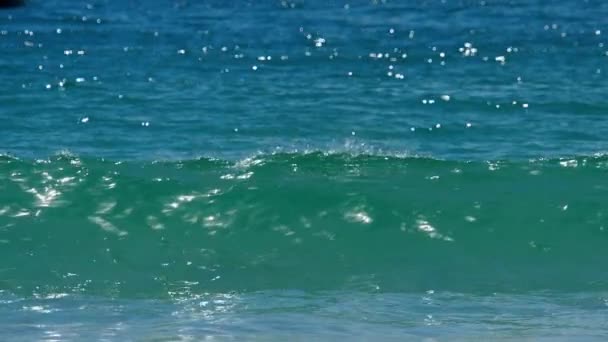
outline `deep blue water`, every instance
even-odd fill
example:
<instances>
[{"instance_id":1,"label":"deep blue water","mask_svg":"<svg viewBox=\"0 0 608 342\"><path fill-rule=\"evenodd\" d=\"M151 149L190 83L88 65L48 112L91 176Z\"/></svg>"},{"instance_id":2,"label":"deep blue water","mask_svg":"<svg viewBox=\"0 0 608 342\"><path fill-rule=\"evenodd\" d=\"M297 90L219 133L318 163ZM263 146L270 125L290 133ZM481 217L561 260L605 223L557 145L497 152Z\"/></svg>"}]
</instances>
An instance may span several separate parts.
<instances>
[{"instance_id":1,"label":"deep blue water","mask_svg":"<svg viewBox=\"0 0 608 342\"><path fill-rule=\"evenodd\" d=\"M104 1L29 0L20 8L0 9L0 340L325 340L348 338L363 340L604 340L608 334L606 254L608 214L605 208L608 134L608 2L519 0L363 1L190 1L186 0Z\"/></svg>"},{"instance_id":2,"label":"deep blue water","mask_svg":"<svg viewBox=\"0 0 608 342\"><path fill-rule=\"evenodd\" d=\"M258 151L288 150L369 150L453 159L491 159L541 157L586 154L605 151L606 70L605 19L608 7L604 1L565 2L525 1L425 1L411 2L389 1L288 1L233 2L213 1L30 1L25 8L1 12L0 23L2 102L1 150L20 156L46 156L62 150L117 159L186 158L208 156L239 158Z\"/></svg>"}]
</instances>

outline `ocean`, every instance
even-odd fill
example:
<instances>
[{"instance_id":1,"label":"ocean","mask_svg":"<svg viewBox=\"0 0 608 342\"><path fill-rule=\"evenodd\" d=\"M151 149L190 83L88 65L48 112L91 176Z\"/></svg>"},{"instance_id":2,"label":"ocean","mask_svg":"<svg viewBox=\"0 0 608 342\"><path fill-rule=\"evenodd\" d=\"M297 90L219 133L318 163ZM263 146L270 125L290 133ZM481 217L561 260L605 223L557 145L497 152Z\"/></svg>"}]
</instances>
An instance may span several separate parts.
<instances>
[{"instance_id":1,"label":"ocean","mask_svg":"<svg viewBox=\"0 0 608 342\"><path fill-rule=\"evenodd\" d=\"M361 1L307 0L216 1L208 0L88 1L33 0L0 11L0 341L332 341L346 339L358 341L556 341L602 341L608 339L608 144L608 26L608 3L602 1L480 0Z\"/></svg>"}]
</instances>

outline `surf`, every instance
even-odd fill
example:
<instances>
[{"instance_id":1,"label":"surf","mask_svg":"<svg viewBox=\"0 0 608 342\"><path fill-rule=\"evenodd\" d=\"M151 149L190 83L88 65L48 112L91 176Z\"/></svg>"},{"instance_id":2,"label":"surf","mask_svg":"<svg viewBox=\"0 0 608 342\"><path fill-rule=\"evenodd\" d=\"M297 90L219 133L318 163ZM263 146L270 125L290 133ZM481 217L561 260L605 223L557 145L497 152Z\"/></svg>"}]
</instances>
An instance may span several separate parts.
<instances>
[{"instance_id":1,"label":"surf","mask_svg":"<svg viewBox=\"0 0 608 342\"><path fill-rule=\"evenodd\" d=\"M6 156L0 157L0 290L27 295L50 293L79 293L118 297L165 297L175 293L246 292L280 289L416 292L430 289L471 293L589 290L604 289L608 274L597 256L604 252L607 237L605 200L608 190L606 175L608 157L600 155L545 160L466 162L402 156L312 152L256 155L236 161L207 158L178 161L113 161L62 154L38 161Z\"/></svg>"}]
</instances>

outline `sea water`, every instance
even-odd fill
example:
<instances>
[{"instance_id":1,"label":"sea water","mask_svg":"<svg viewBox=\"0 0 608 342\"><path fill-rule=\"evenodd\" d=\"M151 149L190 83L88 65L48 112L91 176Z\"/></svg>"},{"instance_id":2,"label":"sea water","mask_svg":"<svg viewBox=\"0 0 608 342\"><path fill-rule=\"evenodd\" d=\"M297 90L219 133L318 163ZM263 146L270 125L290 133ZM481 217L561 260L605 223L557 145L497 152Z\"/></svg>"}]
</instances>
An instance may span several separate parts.
<instances>
[{"instance_id":1,"label":"sea water","mask_svg":"<svg viewBox=\"0 0 608 342\"><path fill-rule=\"evenodd\" d=\"M422 340L605 340L608 336L608 169L607 142L608 4L602 1L390 1L184 1L30 1L21 7L0 10L0 337L5 341L137 340Z\"/></svg>"}]
</instances>

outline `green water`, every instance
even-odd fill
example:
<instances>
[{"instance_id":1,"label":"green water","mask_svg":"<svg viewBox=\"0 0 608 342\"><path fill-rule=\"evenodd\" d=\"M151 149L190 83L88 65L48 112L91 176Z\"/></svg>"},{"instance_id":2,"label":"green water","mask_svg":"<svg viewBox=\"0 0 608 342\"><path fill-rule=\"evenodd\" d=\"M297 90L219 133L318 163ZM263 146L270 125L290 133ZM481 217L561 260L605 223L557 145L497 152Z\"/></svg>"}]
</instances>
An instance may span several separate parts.
<instances>
[{"instance_id":1,"label":"green water","mask_svg":"<svg viewBox=\"0 0 608 342\"><path fill-rule=\"evenodd\" d=\"M602 256L608 235L604 199L608 191L608 181L604 179L608 165L605 157L509 162L463 162L363 155L309 153L261 155L237 162L204 159L179 162L114 162L65 156L36 161L2 157L0 185L5 196L0 207L0 256L3 261L1 289L21 294L66 292L134 298L165 298L179 293L230 292L242 292L279 289L408 292L435 290L485 294L497 292L522 293L529 291L602 291L608 283Z\"/></svg>"}]
</instances>

